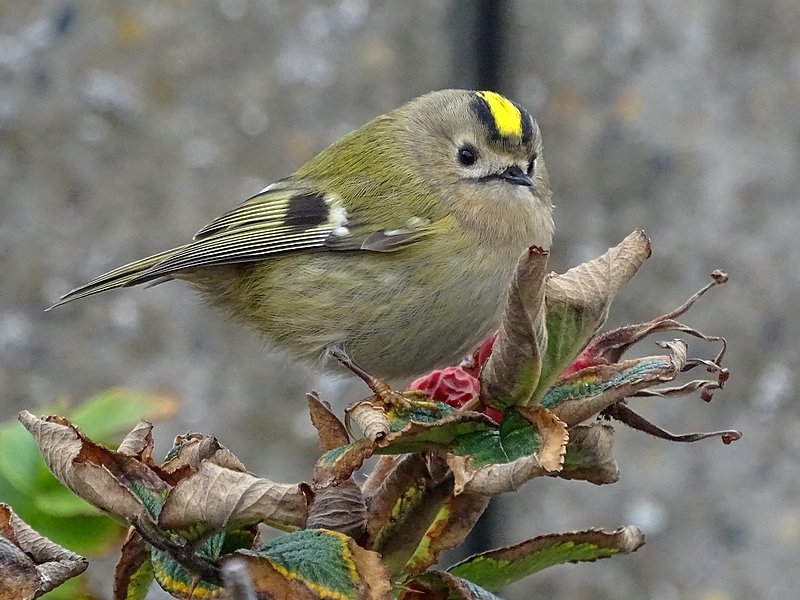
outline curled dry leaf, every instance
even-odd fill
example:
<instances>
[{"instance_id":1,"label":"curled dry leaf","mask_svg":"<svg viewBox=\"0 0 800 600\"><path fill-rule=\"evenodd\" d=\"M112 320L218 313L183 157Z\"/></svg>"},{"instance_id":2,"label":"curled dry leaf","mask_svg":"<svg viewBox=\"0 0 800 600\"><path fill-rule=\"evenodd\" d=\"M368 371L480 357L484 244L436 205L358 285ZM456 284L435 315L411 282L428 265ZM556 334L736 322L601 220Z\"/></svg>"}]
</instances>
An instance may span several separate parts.
<instances>
[{"instance_id":1,"label":"curled dry leaf","mask_svg":"<svg viewBox=\"0 0 800 600\"><path fill-rule=\"evenodd\" d=\"M362 401L350 405L346 410L346 422L349 430L349 425L352 421L357 425L363 434L363 437L372 442L379 442L385 438L391 430L391 425L385 411L379 406L369 401Z\"/></svg>"},{"instance_id":2,"label":"curled dry leaf","mask_svg":"<svg viewBox=\"0 0 800 600\"><path fill-rule=\"evenodd\" d=\"M643 231L637 230L629 235L618 245L610 249L602 256L573 268L561 275L552 275L546 282L545 300L547 313L548 345L541 375L533 400L538 403L562 372L571 364L605 322L610 305L621 287L631 279L651 253L650 242Z\"/></svg>"},{"instance_id":3,"label":"curled dry leaf","mask_svg":"<svg viewBox=\"0 0 800 600\"><path fill-rule=\"evenodd\" d=\"M163 497L170 488L150 468L131 456L114 452L95 444L83 435L81 431L65 419L58 417L37 418L27 411L22 411L18 418L33 436L39 446L43 459L53 474L74 493L96 507L124 520L148 515L145 505L132 489L131 484L137 486L141 492L154 497Z\"/></svg>"},{"instance_id":4,"label":"curled dry leaf","mask_svg":"<svg viewBox=\"0 0 800 600\"><path fill-rule=\"evenodd\" d=\"M176 482L196 472L203 462L207 461L233 471L245 472L246 468L230 450L221 445L215 437L194 433L184 436L178 436L175 441L173 449L170 453L168 459L160 466L160 472L172 475L168 480Z\"/></svg>"},{"instance_id":5,"label":"curled dry leaf","mask_svg":"<svg viewBox=\"0 0 800 600\"><path fill-rule=\"evenodd\" d=\"M8 505L0 502L0 600L26 600L36 597L57 587L67 580L80 574L88 567L87 559L56 544L39 534L19 518Z\"/></svg>"},{"instance_id":6,"label":"curled dry leaf","mask_svg":"<svg viewBox=\"0 0 800 600\"><path fill-rule=\"evenodd\" d=\"M158 522L161 527L168 530L182 530L201 524L211 530L216 531L262 522L277 529L290 530L305 526L307 515L308 489L300 484L280 484L239 471L233 470L202 460L194 475L178 482L170 492L159 515Z\"/></svg>"},{"instance_id":7,"label":"curled dry leaf","mask_svg":"<svg viewBox=\"0 0 800 600\"><path fill-rule=\"evenodd\" d=\"M599 365L583 369L557 381L543 400L543 405L547 406L563 421L570 426L581 422L607 408L616 402L624 399L643 389L673 380L680 372L686 360L686 344L679 339L669 345L670 354L628 360L608 365Z\"/></svg>"},{"instance_id":8,"label":"curled dry leaf","mask_svg":"<svg viewBox=\"0 0 800 600\"><path fill-rule=\"evenodd\" d=\"M716 373L716 379L708 380L693 380L684 384L672 387L638 391L637 396L649 396L666 397L687 395L700 390L702 400L710 403L714 391L722 389L729 376L729 371L721 366L720 362L725 352L726 347L723 338L712 338L698 333L698 337L711 341L722 340L723 346L717 357L712 361L696 358L685 358L680 372L687 372L699 366L705 366L708 373ZM656 342L659 346L670 348L670 342Z\"/></svg>"},{"instance_id":9,"label":"curled dry leaf","mask_svg":"<svg viewBox=\"0 0 800 600\"><path fill-rule=\"evenodd\" d=\"M713 371L722 370L720 365L726 350L726 341L722 337L706 335L675 320L686 313L707 291L716 286L727 282L728 278L726 274L716 270L712 275L712 281L696 293L676 309L646 322L621 327L604 333L593 340L585 349L574 363L563 372L561 376L566 376L588 366L618 362L626 351L632 346L652 334L670 331L678 331L711 342L719 342L721 346L720 353L707 365Z\"/></svg>"},{"instance_id":10,"label":"curled dry leaf","mask_svg":"<svg viewBox=\"0 0 800 600\"><path fill-rule=\"evenodd\" d=\"M562 470L553 475L562 479L583 480L598 485L615 483L619 478L619 473L614 454L613 441L614 428L606 423L597 421L589 425L577 425L568 429L570 437Z\"/></svg>"},{"instance_id":11,"label":"curled dry leaf","mask_svg":"<svg viewBox=\"0 0 800 600\"><path fill-rule=\"evenodd\" d=\"M130 523L155 520L164 528L176 530L181 529L219 530L260 522L287 531L305 525L310 490L303 484L279 484L248 474L236 457L212 438L194 435L179 439L177 448L163 468L148 466L135 457L103 448L85 437L78 428L60 417L37 418L24 411L19 419L37 440L45 462L56 477L76 494L95 506ZM142 447L150 437L146 427L136 426L127 447L142 455Z\"/></svg>"},{"instance_id":12,"label":"curled dry leaf","mask_svg":"<svg viewBox=\"0 0 800 600\"><path fill-rule=\"evenodd\" d=\"M352 478L334 486L330 486L316 490L309 511L307 525L308 529L327 529L339 532L357 540L361 538L366 528L367 516L367 508L361 489Z\"/></svg>"},{"instance_id":13,"label":"curled dry leaf","mask_svg":"<svg viewBox=\"0 0 800 600\"><path fill-rule=\"evenodd\" d=\"M124 437L117 450L118 453L127 455L138 458L149 465L153 465L152 458L153 439L152 436L152 423L145 420L139 420L132 430Z\"/></svg>"},{"instance_id":14,"label":"curled dry leaf","mask_svg":"<svg viewBox=\"0 0 800 600\"><path fill-rule=\"evenodd\" d=\"M537 453L539 460L540 466L549 472L555 472L561 469L569 436L565 424L552 412L542 407L521 407L517 410L538 430L541 441L541 448Z\"/></svg>"},{"instance_id":15,"label":"curled dry leaf","mask_svg":"<svg viewBox=\"0 0 800 600\"><path fill-rule=\"evenodd\" d=\"M350 478L354 472L362 466L365 460L371 457L375 451L375 444L365 438L356 442L330 450L323 455L317 462L314 468L314 475L313 479L314 489L319 489L338 484Z\"/></svg>"},{"instance_id":16,"label":"curled dry leaf","mask_svg":"<svg viewBox=\"0 0 800 600\"><path fill-rule=\"evenodd\" d=\"M739 430L727 430L675 435L655 425L623 404L618 403L606 409L606 415L627 425L632 428L668 441L690 443L714 437L720 437L723 443L727 445L741 438L742 434Z\"/></svg>"},{"instance_id":17,"label":"curled dry leaf","mask_svg":"<svg viewBox=\"0 0 800 600\"><path fill-rule=\"evenodd\" d=\"M544 354L548 344L545 309L545 281L548 252L534 246L524 253L520 259L509 289L501 326L490 355L481 372L480 400L484 405L501 408L512 405L524 405L528 403L539 379Z\"/></svg>"}]
</instances>

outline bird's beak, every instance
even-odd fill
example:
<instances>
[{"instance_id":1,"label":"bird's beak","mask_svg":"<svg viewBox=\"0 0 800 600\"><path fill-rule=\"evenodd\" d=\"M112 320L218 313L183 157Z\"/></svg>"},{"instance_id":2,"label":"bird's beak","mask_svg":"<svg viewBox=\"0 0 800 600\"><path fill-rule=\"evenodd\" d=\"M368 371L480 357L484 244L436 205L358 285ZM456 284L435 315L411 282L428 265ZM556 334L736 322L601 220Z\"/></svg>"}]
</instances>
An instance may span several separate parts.
<instances>
[{"instance_id":1,"label":"bird's beak","mask_svg":"<svg viewBox=\"0 0 800 600\"><path fill-rule=\"evenodd\" d=\"M499 174L499 177L509 183L517 185L521 185L530 187L534 185L534 183L530 176L523 171L518 165L514 165L507 168L506 170Z\"/></svg>"}]
</instances>

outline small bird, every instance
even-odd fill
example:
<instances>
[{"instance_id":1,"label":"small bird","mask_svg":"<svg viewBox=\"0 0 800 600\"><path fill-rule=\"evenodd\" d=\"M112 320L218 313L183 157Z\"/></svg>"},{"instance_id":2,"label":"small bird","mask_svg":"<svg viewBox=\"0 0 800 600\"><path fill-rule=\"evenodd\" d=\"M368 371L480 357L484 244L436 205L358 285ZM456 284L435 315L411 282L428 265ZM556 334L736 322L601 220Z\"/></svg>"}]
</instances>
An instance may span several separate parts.
<instances>
[{"instance_id":1,"label":"small bird","mask_svg":"<svg viewBox=\"0 0 800 600\"><path fill-rule=\"evenodd\" d=\"M332 144L286 179L278 181L202 228L189 243L117 268L69 292L52 307L114 288L179 279L192 283L210 303L260 331L269 342L303 360L318 361L323 369L335 369L336 360L382 379L408 377L454 362L478 345L498 325L508 287L520 255L528 246L550 247L553 231L551 192L543 158L540 128L525 109L495 92L452 90L433 91L373 120Z\"/></svg>"}]
</instances>

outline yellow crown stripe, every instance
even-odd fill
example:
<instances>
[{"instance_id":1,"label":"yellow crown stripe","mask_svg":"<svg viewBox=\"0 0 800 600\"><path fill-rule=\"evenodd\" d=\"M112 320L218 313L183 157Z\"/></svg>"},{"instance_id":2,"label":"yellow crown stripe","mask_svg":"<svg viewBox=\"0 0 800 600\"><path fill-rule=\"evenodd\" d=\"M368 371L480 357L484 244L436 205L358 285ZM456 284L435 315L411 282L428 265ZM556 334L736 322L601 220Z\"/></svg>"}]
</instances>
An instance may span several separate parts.
<instances>
[{"instance_id":1,"label":"yellow crown stripe","mask_svg":"<svg viewBox=\"0 0 800 600\"><path fill-rule=\"evenodd\" d=\"M480 91L476 94L483 99L488 105L497 126L498 132L501 136L513 136L522 137L523 133L522 128L522 116L518 108L510 101L504 97L494 92L488 91Z\"/></svg>"}]
</instances>

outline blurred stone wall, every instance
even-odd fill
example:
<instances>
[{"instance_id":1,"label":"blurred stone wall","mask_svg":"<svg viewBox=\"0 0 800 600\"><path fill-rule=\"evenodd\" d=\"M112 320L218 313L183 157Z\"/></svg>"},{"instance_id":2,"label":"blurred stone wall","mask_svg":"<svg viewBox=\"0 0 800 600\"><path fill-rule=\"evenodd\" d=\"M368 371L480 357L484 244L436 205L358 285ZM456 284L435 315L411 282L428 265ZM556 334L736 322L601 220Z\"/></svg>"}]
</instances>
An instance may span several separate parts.
<instances>
[{"instance_id":1,"label":"blurred stone wall","mask_svg":"<svg viewBox=\"0 0 800 600\"><path fill-rule=\"evenodd\" d=\"M180 415L155 429L163 450L173 435L192 429L215 434L255 472L277 480L308 479L317 451L305 411L304 392L315 386L339 408L366 393L359 385L322 380L265 351L257 336L223 320L180 283L114 293L43 312L61 293L118 264L181 243L206 222L295 168L345 132L419 94L465 81L462 64L451 48L464 46L457 0L341 0L334 2L260 0L0 2L0 420L66 395L77 400L114 384L173 392L181 401ZM501 498L486 528L503 544L550 532L637 523L647 532L648 544L636 554L589 565L556 567L510 588L504 598L749 600L792 597L800 582L800 407L792 394L798 369L800 227L800 7L795 0L607 0L521 1L508 1L503 91L531 109L541 123L556 200L557 235L550 265L558 271L596 255L638 226L648 231L655 253L613 306L609 326L649 318L672 308L705 283L715 267L729 271L732 282L712 291L684 320L700 330L729 337L731 380L710 406L697 399L635 401L631 406L673 432L739 427L745 438L728 448L714 439L689 446L666 443L617 426L621 482L611 486L543 480ZM693 352L710 357L716 349L690 339Z\"/></svg>"}]
</instances>

